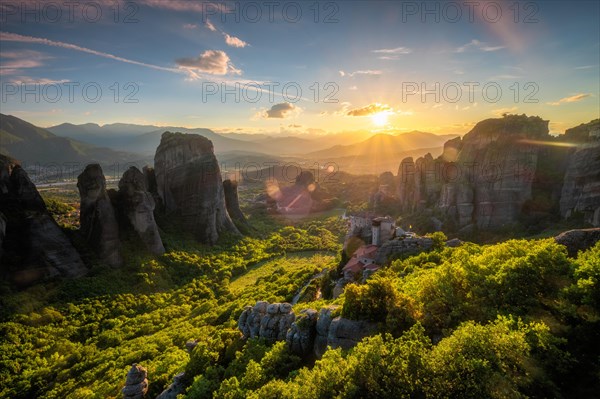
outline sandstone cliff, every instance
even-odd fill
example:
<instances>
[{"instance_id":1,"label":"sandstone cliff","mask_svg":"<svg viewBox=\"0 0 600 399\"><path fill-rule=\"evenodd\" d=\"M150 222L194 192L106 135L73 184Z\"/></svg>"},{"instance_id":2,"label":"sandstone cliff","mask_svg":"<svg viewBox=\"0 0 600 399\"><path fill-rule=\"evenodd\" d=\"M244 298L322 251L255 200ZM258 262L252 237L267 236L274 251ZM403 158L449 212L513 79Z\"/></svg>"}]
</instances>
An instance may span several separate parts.
<instances>
[{"instance_id":1,"label":"sandstone cliff","mask_svg":"<svg viewBox=\"0 0 600 399\"><path fill-rule=\"evenodd\" d=\"M200 242L214 244L222 233L227 232L239 234L227 211L220 169L214 153L211 141L200 135L165 132L161 138L161 142L155 153L155 172L158 193L163 203L166 214L178 215L181 219L182 228L194 234Z\"/></svg>"},{"instance_id":2,"label":"sandstone cliff","mask_svg":"<svg viewBox=\"0 0 600 399\"><path fill-rule=\"evenodd\" d=\"M600 120L597 119L591 122L566 131L564 137L566 141L578 144L577 148L570 156L563 184L560 202L560 211L562 216L568 218L577 213L583 214L584 221L595 226L600 226Z\"/></svg>"},{"instance_id":3,"label":"sandstone cliff","mask_svg":"<svg viewBox=\"0 0 600 399\"><path fill-rule=\"evenodd\" d=\"M67 237L47 211L44 201L26 173L17 162L0 154L0 216L0 243L4 249L0 252L2 273L11 281L20 286L28 285L44 279L60 276L67 277L80 277L86 273L87 269L79 255Z\"/></svg>"},{"instance_id":4,"label":"sandstone cliff","mask_svg":"<svg viewBox=\"0 0 600 399\"><path fill-rule=\"evenodd\" d=\"M251 228L240 208L238 196L238 182L228 179L223 182L224 194L225 198L226 206L228 213L234 222L237 223L238 227L246 229Z\"/></svg>"},{"instance_id":5,"label":"sandstone cliff","mask_svg":"<svg viewBox=\"0 0 600 399\"><path fill-rule=\"evenodd\" d=\"M538 117L528 117L524 115L506 115L501 118L483 120L462 138L456 138L445 143L442 155L435 159L429 154L414 161L410 158L403 159L399 167L396 184L399 206L403 212L409 213L430 209L436 209L458 228L496 229L518 222L529 224L538 220L553 220L559 216L559 200L561 213L566 217L573 212L583 212L589 223L597 223L600 216L600 163L598 141L598 120L579 127L575 131L558 138L549 135L548 122ZM579 146L576 151L571 150L572 146ZM580 142L585 136L585 143Z\"/></svg>"}]
</instances>

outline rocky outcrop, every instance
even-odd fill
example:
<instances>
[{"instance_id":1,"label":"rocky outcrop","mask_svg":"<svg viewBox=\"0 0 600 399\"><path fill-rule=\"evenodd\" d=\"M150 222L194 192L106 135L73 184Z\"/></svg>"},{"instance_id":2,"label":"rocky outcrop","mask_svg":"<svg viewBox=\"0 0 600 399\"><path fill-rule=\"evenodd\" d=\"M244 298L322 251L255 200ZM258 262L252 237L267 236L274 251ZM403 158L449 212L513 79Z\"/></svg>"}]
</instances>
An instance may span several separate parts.
<instances>
[{"instance_id":1,"label":"rocky outcrop","mask_svg":"<svg viewBox=\"0 0 600 399\"><path fill-rule=\"evenodd\" d=\"M173 378L173 383L168 386L163 392L156 397L156 399L176 399L179 394L183 394L186 388L186 386L183 380L185 375L186 374L182 372L178 374Z\"/></svg>"},{"instance_id":2,"label":"rocky outcrop","mask_svg":"<svg viewBox=\"0 0 600 399\"><path fill-rule=\"evenodd\" d=\"M331 323L334 318L332 313L336 312L339 307L337 306L330 306L321 309L319 313L316 325L315 337L314 346L313 350L316 357L321 358L327 349L328 344L329 330Z\"/></svg>"},{"instance_id":3,"label":"rocky outcrop","mask_svg":"<svg viewBox=\"0 0 600 399\"><path fill-rule=\"evenodd\" d=\"M279 340L285 340L288 330L296 318L290 303L276 303L270 304L264 301L258 301L254 307L247 306L240 316L238 322L238 327L245 338L253 338L260 337L272 342Z\"/></svg>"},{"instance_id":4,"label":"rocky outcrop","mask_svg":"<svg viewBox=\"0 0 600 399\"><path fill-rule=\"evenodd\" d=\"M584 251L594 246L600 239L600 228L593 228L589 229L577 229L564 232L555 237L555 241L560 244L565 246L570 257L576 257L579 251Z\"/></svg>"},{"instance_id":5,"label":"rocky outcrop","mask_svg":"<svg viewBox=\"0 0 600 399\"><path fill-rule=\"evenodd\" d=\"M100 258L108 264L112 266L120 266L123 262L120 251L119 228L114 208L106 188L106 181L102 169L99 164L91 164L86 166L84 170L78 177L78 181L77 185L80 196L80 231L83 236L90 247L93 248Z\"/></svg>"},{"instance_id":6,"label":"rocky outcrop","mask_svg":"<svg viewBox=\"0 0 600 399\"><path fill-rule=\"evenodd\" d=\"M146 177L135 167L130 167L123 175L119 182L118 203L119 214L123 215L127 221L129 226L131 226L152 254L159 255L165 252L164 247L154 217L155 202L151 194L146 187Z\"/></svg>"},{"instance_id":7,"label":"rocky outcrop","mask_svg":"<svg viewBox=\"0 0 600 399\"><path fill-rule=\"evenodd\" d=\"M304 309L296 318L289 303L277 303L271 304L260 300L254 307L247 306L240 316L238 322L238 327L245 338L264 338L271 342L285 340L291 352L304 357L321 357L327 349L327 347L348 349L354 346L365 337L376 333L378 325L362 320L352 320L340 317L333 317L339 307L335 306L324 307L318 312L313 309Z\"/></svg>"},{"instance_id":8,"label":"rocky outcrop","mask_svg":"<svg viewBox=\"0 0 600 399\"><path fill-rule=\"evenodd\" d=\"M456 138L445 143L442 155L436 159L428 155L414 161L410 158L405 158L400 165L397 178L397 196L402 211L408 213L433 208L440 209L448 222L458 230L494 229L510 225L520 221L547 220L557 213L568 150L563 142L565 138L556 138L548 134L548 121L524 115L506 115L501 118L483 120L462 138ZM590 149L574 156L563 192L571 193L560 203L564 214L574 209L581 210L587 214L589 220L593 220L598 204L599 178L593 174L600 167L598 159L590 156L594 149L588 142Z\"/></svg>"},{"instance_id":9,"label":"rocky outcrop","mask_svg":"<svg viewBox=\"0 0 600 399\"><path fill-rule=\"evenodd\" d=\"M336 317L330 323L328 331L327 345L335 349L339 347L343 349L349 349L353 347L357 344L364 338L375 333L377 329L376 324L361 320L352 320L340 317Z\"/></svg>"},{"instance_id":10,"label":"rocky outcrop","mask_svg":"<svg viewBox=\"0 0 600 399\"><path fill-rule=\"evenodd\" d=\"M87 273L87 269L78 253L68 238L48 212L41 196L27 174L16 161L0 154L0 212L3 216L0 221L0 238L3 250L0 269L5 278L19 286L26 286L48 278L59 277L79 277Z\"/></svg>"},{"instance_id":11,"label":"rocky outcrop","mask_svg":"<svg viewBox=\"0 0 600 399\"><path fill-rule=\"evenodd\" d=\"M217 160L214 154L212 142L201 135L165 132L161 138L161 142L155 153L155 173L158 193L162 200L166 213L180 216L182 228L194 234L201 243L215 244L220 235L226 232L239 233L228 214L220 170Z\"/></svg>"},{"instance_id":12,"label":"rocky outcrop","mask_svg":"<svg viewBox=\"0 0 600 399\"><path fill-rule=\"evenodd\" d=\"M148 390L147 369L137 364L133 364L127 375L125 386L121 391L124 399L143 399L146 394Z\"/></svg>"},{"instance_id":13,"label":"rocky outcrop","mask_svg":"<svg viewBox=\"0 0 600 399\"><path fill-rule=\"evenodd\" d=\"M239 226L243 228L248 229L250 226L247 221L239 206L238 191L238 185L237 181L233 181L228 179L223 182L225 200L227 211L229 215L235 223Z\"/></svg>"},{"instance_id":14,"label":"rocky outcrop","mask_svg":"<svg viewBox=\"0 0 600 399\"><path fill-rule=\"evenodd\" d=\"M315 343L317 316L319 315L315 309L306 309L301 311L296 320L290 327L286 335L286 342L291 351L301 356L306 356L312 354Z\"/></svg>"},{"instance_id":15,"label":"rocky outcrop","mask_svg":"<svg viewBox=\"0 0 600 399\"><path fill-rule=\"evenodd\" d=\"M579 144L575 152L570 155L567 169L564 178L560 202L560 212L563 217L569 218L578 213L582 214L585 222L597 227L600 226L600 155L600 119L565 131L565 140Z\"/></svg>"},{"instance_id":16,"label":"rocky outcrop","mask_svg":"<svg viewBox=\"0 0 600 399\"><path fill-rule=\"evenodd\" d=\"M426 237L405 237L407 238L395 239L387 241L382 244L377 252L375 262L380 265L384 264L393 257L396 257L404 255L412 255L429 250L433 247L433 239Z\"/></svg>"}]
</instances>

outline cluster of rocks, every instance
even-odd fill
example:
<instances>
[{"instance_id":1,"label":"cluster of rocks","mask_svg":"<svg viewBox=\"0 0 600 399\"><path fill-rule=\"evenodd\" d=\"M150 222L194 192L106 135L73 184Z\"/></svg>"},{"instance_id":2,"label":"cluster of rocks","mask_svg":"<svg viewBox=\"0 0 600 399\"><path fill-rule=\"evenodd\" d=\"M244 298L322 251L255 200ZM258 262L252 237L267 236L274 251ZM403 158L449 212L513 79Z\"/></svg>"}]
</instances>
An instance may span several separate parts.
<instances>
[{"instance_id":1,"label":"cluster of rocks","mask_svg":"<svg viewBox=\"0 0 600 399\"><path fill-rule=\"evenodd\" d=\"M147 369L137 364L133 364L131 368L127 374L125 386L121 391L124 399L143 399L147 392L148 388Z\"/></svg>"},{"instance_id":2,"label":"cluster of rocks","mask_svg":"<svg viewBox=\"0 0 600 399\"><path fill-rule=\"evenodd\" d=\"M400 204L401 211L407 213L431 209L440 209L447 219L465 232L475 229L494 229L517 222L522 216L542 218L552 217L559 204L562 216L569 217L576 212L584 213L585 221L596 226L600 225L600 192L597 171L600 167L600 160L596 155L600 149L600 129L598 120L568 130L562 138L554 138L549 134L548 121L524 115L506 115L500 118L481 121L463 137L459 137L446 142L442 155L436 159L429 154L416 160L410 157L404 159L399 166L396 185L396 196ZM545 142L551 143L559 141L569 142L569 146L550 146L539 145Z\"/></svg>"},{"instance_id":3,"label":"cluster of rocks","mask_svg":"<svg viewBox=\"0 0 600 399\"><path fill-rule=\"evenodd\" d=\"M364 338L376 332L376 324L363 321L357 321L333 316L338 308L337 306L329 306L318 311L314 309L305 309L296 317L289 303L278 303L270 304L264 301L258 301L254 307L247 306L240 316L238 323L238 327L245 338L251 338L260 337L272 342L285 340L292 352L304 357L316 356L320 358L328 347L348 349L354 346Z\"/></svg>"},{"instance_id":4,"label":"cluster of rocks","mask_svg":"<svg viewBox=\"0 0 600 399\"><path fill-rule=\"evenodd\" d=\"M79 254L73 246L71 242L49 213L44 201L25 171L18 162L8 157L0 155L0 244L2 260L0 271L4 277L18 286L26 286L40 280L59 276L70 277L80 277L86 273L87 269Z\"/></svg>"},{"instance_id":5,"label":"cluster of rocks","mask_svg":"<svg viewBox=\"0 0 600 399\"><path fill-rule=\"evenodd\" d=\"M285 339L288 330L296 318L292 309L292 305L288 303L276 303L270 304L265 301L258 301L253 307L247 306L239 317L238 326L244 337L249 338L260 337L272 342Z\"/></svg>"},{"instance_id":6,"label":"cluster of rocks","mask_svg":"<svg viewBox=\"0 0 600 399\"><path fill-rule=\"evenodd\" d=\"M211 141L199 135L164 132L155 157L156 169L145 167L142 171L134 167L127 169L118 183L118 190L107 189L105 177L100 164L88 164L78 177L77 184L80 197L80 236L105 264L116 267L123 264L121 246L123 239L136 239L152 254L161 255L165 250L155 218L155 212L169 216L179 215L182 228L195 234L201 243L213 244L223 232L239 233L231 218L240 226L248 228L248 223L240 209L236 182L227 180L223 183ZM17 285L24 286L52 277L79 277L89 271L77 250L49 213L35 186L17 161L0 154L0 256L3 262L0 272Z\"/></svg>"},{"instance_id":7,"label":"cluster of rocks","mask_svg":"<svg viewBox=\"0 0 600 399\"><path fill-rule=\"evenodd\" d=\"M165 251L154 217L155 202L152 195L147 189L146 176L135 167L130 167L123 175L118 184L119 190L107 190L105 177L100 164L89 164L78 177L77 186L79 190L81 200L80 213L80 231L89 246L95 250L98 255L103 261L112 266L120 266L123 261L121 253L121 243L120 236L124 231L133 230L149 251L157 256Z\"/></svg>"}]
</instances>

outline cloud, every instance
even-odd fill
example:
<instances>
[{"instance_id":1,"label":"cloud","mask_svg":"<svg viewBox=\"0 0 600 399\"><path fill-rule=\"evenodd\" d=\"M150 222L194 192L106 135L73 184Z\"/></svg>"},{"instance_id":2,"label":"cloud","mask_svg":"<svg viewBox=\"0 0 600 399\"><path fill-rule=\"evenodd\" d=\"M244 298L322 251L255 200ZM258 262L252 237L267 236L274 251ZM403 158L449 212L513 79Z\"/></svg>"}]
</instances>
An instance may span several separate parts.
<instances>
[{"instance_id":1,"label":"cloud","mask_svg":"<svg viewBox=\"0 0 600 399\"><path fill-rule=\"evenodd\" d=\"M179 69L159 66L142 62L140 62L128 59L111 54L68 43L43 38L28 36L12 33L2 31L0 34L0 41L4 41L41 44L51 46L63 48L86 53L126 63L145 67L157 70L167 71L176 73L180 73Z\"/></svg>"},{"instance_id":2,"label":"cloud","mask_svg":"<svg viewBox=\"0 0 600 399\"><path fill-rule=\"evenodd\" d=\"M54 85L63 84L71 81L65 79L57 80L45 78L33 78L25 76L20 76L15 78L10 82L15 84L34 85Z\"/></svg>"},{"instance_id":3,"label":"cloud","mask_svg":"<svg viewBox=\"0 0 600 399\"><path fill-rule=\"evenodd\" d=\"M196 24L186 23L188 24L184 24L183 27L185 29L195 29L199 26Z\"/></svg>"},{"instance_id":4,"label":"cloud","mask_svg":"<svg viewBox=\"0 0 600 399\"><path fill-rule=\"evenodd\" d=\"M354 85L355 86L351 86L347 89L353 91L359 90L358 89L358 87Z\"/></svg>"},{"instance_id":5,"label":"cloud","mask_svg":"<svg viewBox=\"0 0 600 399\"><path fill-rule=\"evenodd\" d=\"M6 75L19 73L23 69L40 67L44 65L44 61L53 58L38 51L28 50L19 50L17 51L12 51L0 53L0 70Z\"/></svg>"},{"instance_id":6,"label":"cloud","mask_svg":"<svg viewBox=\"0 0 600 399\"><path fill-rule=\"evenodd\" d=\"M385 111L389 112L393 112L392 108L385 104L376 103L372 103L367 106L350 110L347 113L348 116L366 116Z\"/></svg>"},{"instance_id":7,"label":"cloud","mask_svg":"<svg viewBox=\"0 0 600 399\"><path fill-rule=\"evenodd\" d=\"M549 105L556 106L560 105L564 103L569 103L578 102L588 97L592 97L592 94L588 93L580 93L575 95L567 97L561 99L556 102L548 102L547 104Z\"/></svg>"},{"instance_id":8,"label":"cloud","mask_svg":"<svg viewBox=\"0 0 600 399\"><path fill-rule=\"evenodd\" d=\"M403 47L396 47L398 48L386 49L382 49L372 50L373 53L387 54L402 55L408 54L412 53L413 50L409 48Z\"/></svg>"},{"instance_id":9,"label":"cloud","mask_svg":"<svg viewBox=\"0 0 600 399\"><path fill-rule=\"evenodd\" d=\"M241 72L233 66L228 55L224 51L218 50L207 50L195 58L181 58L176 60L176 63L181 67L206 73L216 75L224 75L228 73L237 74L241 74Z\"/></svg>"},{"instance_id":10,"label":"cloud","mask_svg":"<svg viewBox=\"0 0 600 399\"><path fill-rule=\"evenodd\" d=\"M490 46L485 43L475 39L470 42L464 45L459 47L454 50L455 53L463 53L469 49L473 49L482 51L487 52L497 51L505 48L505 46Z\"/></svg>"},{"instance_id":11,"label":"cloud","mask_svg":"<svg viewBox=\"0 0 600 399\"><path fill-rule=\"evenodd\" d=\"M266 119L284 119L292 116L299 113L301 109L293 104L286 102L283 103L275 104L270 109L259 112L256 116Z\"/></svg>"},{"instance_id":12,"label":"cloud","mask_svg":"<svg viewBox=\"0 0 600 399\"><path fill-rule=\"evenodd\" d=\"M598 65L583 65L585 66L580 66L573 68L577 70L581 70L592 69L598 67Z\"/></svg>"},{"instance_id":13,"label":"cloud","mask_svg":"<svg viewBox=\"0 0 600 399\"><path fill-rule=\"evenodd\" d=\"M212 24L208 18L206 18L205 25L206 28L213 32L217 31L216 27Z\"/></svg>"},{"instance_id":14,"label":"cloud","mask_svg":"<svg viewBox=\"0 0 600 399\"><path fill-rule=\"evenodd\" d=\"M498 117L500 117L504 114L506 113L507 114L513 113L517 111L517 107L515 106L516 107L507 108L503 108L492 110L492 114L493 114Z\"/></svg>"},{"instance_id":15,"label":"cloud","mask_svg":"<svg viewBox=\"0 0 600 399\"><path fill-rule=\"evenodd\" d=\"M225 37L226 44L233 47L239 48L243 48L249 45L248 44L248 43L234 36L232 36L226 33L223 33Z\"/></svg>"},{"instance_id":16,"label":"cloud","mask_svg":"<svg viewBox=\"0 0 600 399\"><path fill-rule=\"evenodd\" d=\"M372 75L377 76L382 74L382 71L378 70L360 70L352 72L346 72L342 70L339 71L340 76L345 77L345 76L349 77L353 77L357 75Z\"/></svg>"}]
</instances>

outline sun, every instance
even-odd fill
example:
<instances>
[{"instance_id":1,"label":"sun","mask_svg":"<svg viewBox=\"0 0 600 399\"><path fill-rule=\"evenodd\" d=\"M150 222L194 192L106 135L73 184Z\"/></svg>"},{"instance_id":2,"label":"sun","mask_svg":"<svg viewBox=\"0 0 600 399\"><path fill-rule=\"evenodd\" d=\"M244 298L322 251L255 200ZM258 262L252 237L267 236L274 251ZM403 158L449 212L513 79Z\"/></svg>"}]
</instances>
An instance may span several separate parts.
<instances>
[{"instance_id":1,"label":"sun","mask_svg":"<svg viewBox=\"0 0 600 399\"><path fill-rule=\"evenodd\" d=\"M380 127L385 126L388 122L388 112L384 111L382 111L371 115L371 117L372 121L375 126Z\"/></svg>"}]
</instances>

